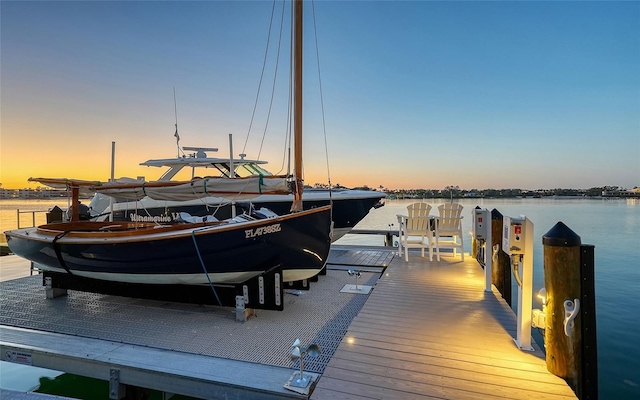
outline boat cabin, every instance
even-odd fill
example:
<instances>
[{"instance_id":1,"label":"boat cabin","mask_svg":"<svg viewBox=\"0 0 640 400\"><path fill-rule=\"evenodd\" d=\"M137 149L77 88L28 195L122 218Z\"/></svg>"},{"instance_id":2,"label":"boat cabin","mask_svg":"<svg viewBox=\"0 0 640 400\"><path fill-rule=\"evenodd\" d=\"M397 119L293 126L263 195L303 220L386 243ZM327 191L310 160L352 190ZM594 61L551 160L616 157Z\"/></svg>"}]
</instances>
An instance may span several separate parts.
<instances>
[{"instance_id":1,"label":"boat cabin","mask_svg":"<svg viewBox=\"0 0 640 400\"><path fill-rule=\"evenodd\" d=\"M182 147L186 151L194 151L191 153L184 153L182 157L162 159L152 159L141 163L139 165L155 167L164 167L168 168L158 179L159 181L180 180L190 180L196 177L213 176L228 177L246 177L254 175L269 176L273 174L260 166L268 163L264 161L245 159L246 154L241 154L239 159L208 157L206 152L216 152L217 148L191 147Z\"/></svg>"}]
</instances>

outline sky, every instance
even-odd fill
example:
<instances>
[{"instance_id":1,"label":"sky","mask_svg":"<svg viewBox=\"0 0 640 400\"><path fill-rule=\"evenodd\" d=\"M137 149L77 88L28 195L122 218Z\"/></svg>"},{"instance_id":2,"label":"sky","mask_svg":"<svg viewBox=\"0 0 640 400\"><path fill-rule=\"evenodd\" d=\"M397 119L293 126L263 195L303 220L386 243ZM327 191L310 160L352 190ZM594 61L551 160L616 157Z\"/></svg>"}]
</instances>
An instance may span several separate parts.
<instances>
[{"instance_id":1,"label":"sky","mask_svg":"<svg viewBox=\"0 0 640 400\"><path fill-rule=\"evenodd\" d=\"M527 1L523 2L341 1L305 1L304 78L304 183L324 183L392 189L442 189L449 185L467 189L509 188L536 189L640 186L640 2ZM229 134L233 135L234 153L269 161L268 170L282 172L286 152L289 28L283 28L283 45L278 46L283 3L267 1L45 1L0 1L0 182L4 188L37 187L26 181L30 176L106 180L110 177L112 145L115 141L115 176L158 178L161 170L137 165L147 159L176 157L175 125L177 120L181 146L219 147L218 156L229 156ZM288 3L283 10L288 22L290 10Z\"/></svg>"}]
</instances>

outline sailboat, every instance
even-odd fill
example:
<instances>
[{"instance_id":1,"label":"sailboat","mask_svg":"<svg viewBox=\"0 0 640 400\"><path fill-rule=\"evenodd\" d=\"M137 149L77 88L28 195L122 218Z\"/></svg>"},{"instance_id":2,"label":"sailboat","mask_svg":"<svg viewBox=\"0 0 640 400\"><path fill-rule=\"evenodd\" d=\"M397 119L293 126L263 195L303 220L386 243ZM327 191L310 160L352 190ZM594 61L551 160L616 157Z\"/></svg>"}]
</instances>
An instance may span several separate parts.
<instances>
[{"instance_id":1,"label":"sailboat","mask_svg":"<svg viewBox=\"0 0 640 400\"><path fill-rule=\"evenodd\" d=\"M76 209L69 222L50 223L36 227L5 231L8 244L12 252L36 263L45 271L97 281L157 285L182 285L239 284L275 268L281 268L283 282L298 281L310 278L320 273L327 261L331 242L331 206L323 206L303 211L302 146L302 1L296 0L294 4L294 169L292 177L254 176L243 178L204 177L188 181L122 182L105 183L67 179L49 179L49 184L63 184L72 190L72 204L76 204L81 191L93 191L121 199L136 199L147 196L157 199L182 199L229 195L250 197L267 193L278 194L293 192L294 199L290 212L280 216L263 207L223 221L204 219L194 221L187 218L177 223L117 221L80 221ZM38 178L41 182L48 179Z\"/></svg>"}]
</instances>

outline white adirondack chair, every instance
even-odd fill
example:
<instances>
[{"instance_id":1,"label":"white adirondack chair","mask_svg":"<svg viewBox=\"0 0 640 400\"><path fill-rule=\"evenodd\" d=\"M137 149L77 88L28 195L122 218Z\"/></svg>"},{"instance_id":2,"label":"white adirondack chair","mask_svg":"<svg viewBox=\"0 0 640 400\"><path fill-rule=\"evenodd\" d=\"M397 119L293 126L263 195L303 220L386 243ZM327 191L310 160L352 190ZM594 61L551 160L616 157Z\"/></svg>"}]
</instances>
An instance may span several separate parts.
<instances>
[{"instance_id":1,"label":"white adirondack chair","mask_svg":"<svg viewBox=\"0 0 640 400\"><path fill-rule=\"evenodd\" d=\"M457 257L457 250L460 249L461 259L464 262L464 250L463 243L462 222L463 216L461 215L463 206L457 203L446 203L438 206L439 214L435 229L435 238L434 236L437 258L440 262L440 249L445 248L451 248L453 252L453 256Z\"/></svg>"},{"instance_id":2,"label":"white adirondack chair","mask_svg":"<svg viewBox=\"0 0 640 400\"><path fill-rule=\"evenodd\" d=\"M425 257L425 249L429 249L429 259L432 260L434 243L434 235L431 229L429 213L432 207L426 203L414 203L407 206L408 215L398 215L399 225L399 255L404 256L404 260L408 262L408 250L411 248L421 248L421 257Z\"/></svg>"}]
</instances>

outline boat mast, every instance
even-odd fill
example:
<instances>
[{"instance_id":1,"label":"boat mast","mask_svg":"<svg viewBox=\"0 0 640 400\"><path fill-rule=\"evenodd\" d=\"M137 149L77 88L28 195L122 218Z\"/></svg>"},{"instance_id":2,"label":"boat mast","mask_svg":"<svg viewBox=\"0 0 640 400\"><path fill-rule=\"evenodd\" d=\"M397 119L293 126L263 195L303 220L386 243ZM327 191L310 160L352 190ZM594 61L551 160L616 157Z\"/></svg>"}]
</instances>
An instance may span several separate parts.
<instances>
[{"instance_id":1,"label":"boat mast","mask_svg":"<svg viewBox=\"0 0 640 400\"><path fill-rule=\"evenodd\" d=\"M302 54L302 42L303 36L302 32L303 18L303 4L302 0L294 0L293 4L294 22L294 173L295 185L294 198L291 209L292 212L302 211L303 208L302 203L303 181L302 176L302 63L303 59Z\"/></svg>"}]
</instances>

